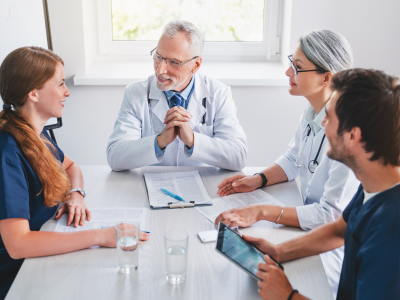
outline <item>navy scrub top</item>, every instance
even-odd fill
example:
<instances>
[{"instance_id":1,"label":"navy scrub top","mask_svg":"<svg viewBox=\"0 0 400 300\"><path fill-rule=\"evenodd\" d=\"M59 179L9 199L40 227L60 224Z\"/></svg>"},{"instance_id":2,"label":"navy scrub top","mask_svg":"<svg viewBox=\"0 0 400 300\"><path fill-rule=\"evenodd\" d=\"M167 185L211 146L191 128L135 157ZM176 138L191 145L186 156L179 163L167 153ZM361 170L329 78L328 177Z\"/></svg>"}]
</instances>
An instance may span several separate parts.
<instances>
[{"instance_id":1,"label":"navy scrub top","mask_svg":"<svg viewBox=\"0 0 400 300\"><path fill-rule=\"evenodd\" d=\"M38 178L29 164L15 139L8 133L0 132L0 220L12 218L21 218L29 220L30 231L39 231L42 225L50 219L57 210L57 206L49 208L44 205L44 199L43 192L39 193L42 187ZM8 291L24 260L24 259L15 260L10 257L4 245L2 238L0 236L0 299L3 299ZM56 150L54 154L58 161L62 164L64 160L64 154L47 133L45 129L42 130L42 139L45 138L53 144Z\"/></svg>"},{"instance_id":2,"label":"navy scrub top","mask_svg":"<svg viewBox=\"0 0 400 300\"><path fill-rule=\"evenodd\" d=\"M364 194L362 186L359 187L358 191L343 213L343 218L347 225L345 233L345 253L338 292L337 299L400 299L400 184L373 197L363 204Z\"/></svg>"}]
</instances>

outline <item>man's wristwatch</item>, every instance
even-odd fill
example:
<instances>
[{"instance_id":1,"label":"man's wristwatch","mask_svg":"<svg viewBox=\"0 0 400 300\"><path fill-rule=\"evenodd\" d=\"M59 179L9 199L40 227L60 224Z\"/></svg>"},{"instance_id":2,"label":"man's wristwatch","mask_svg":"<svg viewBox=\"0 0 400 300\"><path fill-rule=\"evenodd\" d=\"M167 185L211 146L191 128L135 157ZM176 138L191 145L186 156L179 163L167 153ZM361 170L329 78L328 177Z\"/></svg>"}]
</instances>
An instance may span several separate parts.
<instances>
[{"instance_id":1,"label":"man's wristwatch","mask_svg":"<svg viewBox=\"0 0 400 300\"><path fill-rule=\"evenodd\" d=\"M74 188L76 189L71 189L68 194L68 197L72 192L76 192L80 193L83 197L86 197L86 194L84 190L80 188Z\"/></svg>"},{"instance_id":2,"label":"man's wristwatch","mask_svg":"<svg viewBox=\"0 0 400 300\"><path fill-rule=\"evenodd\" d=\"M265 175L263 174L265 173L259 172L261 173L256 173L252 176L256 175L260 175L262 179L262 186L261 184L260 189L261 187L265 187L267 185L268 181Z\"/></svg>"}]
</instances>

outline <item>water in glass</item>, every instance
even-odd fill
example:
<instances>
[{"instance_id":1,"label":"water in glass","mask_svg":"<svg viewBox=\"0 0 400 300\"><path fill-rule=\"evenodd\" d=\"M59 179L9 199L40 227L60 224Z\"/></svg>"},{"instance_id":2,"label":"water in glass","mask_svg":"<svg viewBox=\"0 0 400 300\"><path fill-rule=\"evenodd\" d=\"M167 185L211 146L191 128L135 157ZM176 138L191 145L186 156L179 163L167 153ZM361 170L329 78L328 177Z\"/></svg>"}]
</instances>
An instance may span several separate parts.
<instances>
[{"instance_id":1,"label":"water in glass","mask_svg":"<svg viewBox=\"0 0 400 300\"><path fill-rule=\"evenodd\" d=\"M167 268L167 280L172 283L175 284L184 282L186 280L187 260L187 252L185 248L177 246L171 247L166 250L167 254L166 260Z\"/></svg>"},{"instance_id":2,"label":"water in glass","mask_svg":"<svg viewBox=\"0 0 400 300\"><path fill-rule=\"evenodd\" d=\"M138 243L136 238L129 236L124 236L118 240L117 248L118 260L118 267L120 272L123 273L128 274L138 269Z\"/></svg>"}]
</instances>

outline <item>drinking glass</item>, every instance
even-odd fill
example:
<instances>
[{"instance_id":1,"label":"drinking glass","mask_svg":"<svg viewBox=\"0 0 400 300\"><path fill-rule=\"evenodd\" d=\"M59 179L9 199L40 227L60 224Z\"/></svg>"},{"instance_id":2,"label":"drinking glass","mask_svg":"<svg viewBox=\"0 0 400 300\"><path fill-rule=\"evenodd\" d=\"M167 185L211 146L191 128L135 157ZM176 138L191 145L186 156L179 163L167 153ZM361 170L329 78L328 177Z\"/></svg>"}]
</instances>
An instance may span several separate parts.
<instances>
[{"instance_id":1,"label":"drinking glass","mask_svg":"<svg viewBox=\"0 0 400 300\"><path fill-rule=\"evenodd\" d=\"M187 265L188 243L188 233L182 230L175 229L169 231L165 233L164 238L165 242L166 258L166 277L167 281L173 284L178 284L182 283L186 281L187 271Z\"/></svg>"},{"instance_id":2,"label":"drinking glass","mask_svg":"<svg viewBox=\"0 0 400 300\"><path fill-rule=\"evenodd\" d=\"M139 252L138 248L139 244L139 224L135 222L131 221L124 221L115 225L116 233L116 244L118 260L118 268L120 273L127 274L131 273L137 270L138 266L138 258Z\"/></svg>"}]
</instances>

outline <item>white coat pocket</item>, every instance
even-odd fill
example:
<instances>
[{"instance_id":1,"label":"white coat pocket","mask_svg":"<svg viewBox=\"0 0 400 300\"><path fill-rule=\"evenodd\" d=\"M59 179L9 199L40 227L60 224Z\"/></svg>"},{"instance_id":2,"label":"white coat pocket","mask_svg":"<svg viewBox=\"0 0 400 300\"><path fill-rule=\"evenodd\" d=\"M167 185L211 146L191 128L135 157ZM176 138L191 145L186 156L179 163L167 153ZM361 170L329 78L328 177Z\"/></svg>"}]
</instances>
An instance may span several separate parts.
<instances>
[{"instance_id":1,"label":"white coat pocket","mask_svg":"<svg viewBox=\"0 0 400 300\"><path fill-rule=\"evenodd\" d=\"M213 125L209 126L198 126L193 129L194 132L197 132L206 135L210 137L214 137Z\"/></svg>"}]
</instances>

